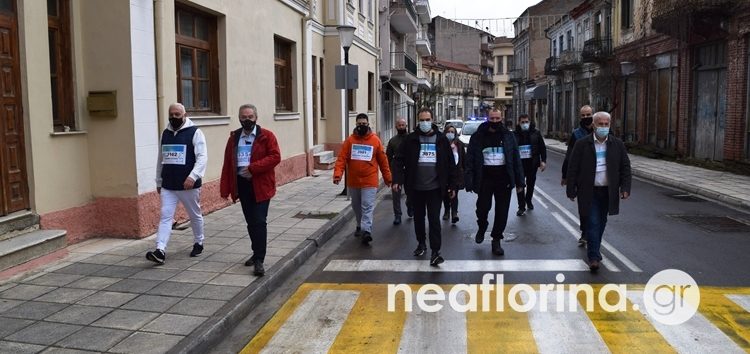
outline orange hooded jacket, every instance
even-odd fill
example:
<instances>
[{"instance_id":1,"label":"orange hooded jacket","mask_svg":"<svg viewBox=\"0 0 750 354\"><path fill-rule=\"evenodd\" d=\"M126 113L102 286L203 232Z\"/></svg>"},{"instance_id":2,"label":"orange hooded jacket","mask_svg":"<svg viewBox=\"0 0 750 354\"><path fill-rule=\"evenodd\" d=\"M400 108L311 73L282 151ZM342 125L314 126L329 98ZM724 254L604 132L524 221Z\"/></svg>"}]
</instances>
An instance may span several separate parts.
<instances>
[{"instance_id":1,"label":"orange hooded jacket","mask_svg":"<svg viewBox=\"0 0 750 354\"><path fill-rule=\"evenodd\" d=\"M379 138L371 131L371 130L364 136L360 136L356 134L350 135L344 142L336 160L333 177L334 181L341 179L344 172L345 166L348 171L346 181L347 187L360 188L370 187L377 188L379 183L378 172L378 165L385 181L387 185L391 184L392 178L384 148Z\"/></svg>"}]
</instances>

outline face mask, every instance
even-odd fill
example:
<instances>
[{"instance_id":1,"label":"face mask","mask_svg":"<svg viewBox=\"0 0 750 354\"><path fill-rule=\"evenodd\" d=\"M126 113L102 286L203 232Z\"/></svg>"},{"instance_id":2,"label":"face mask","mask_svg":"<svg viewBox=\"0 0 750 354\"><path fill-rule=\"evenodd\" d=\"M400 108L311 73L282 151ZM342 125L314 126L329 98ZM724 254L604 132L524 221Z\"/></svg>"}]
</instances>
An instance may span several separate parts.
<instances>
[{"instance_id":1,"label":"face mask","mask_svg":"<svg viewBox=\"0 0 750 354\"><path fill-rule=\"evenodd\" d=\"M406 134L406 129L397 129L397 131L399 135Z\"/></svg>"},{"instance_id":2,"label":"face mask","mask_svg":"<svg viewBox=\"0 0 750 354\"><path fill-rule=\"evenodd\" d=\"M610 128L608 127L597 127L596 130L596 135L601 138L602 138L606 137L609 133Z\"/></svg>"},{"instance_id":3,"label":"face mask","mask_svg":"<svg viewBox=\"0 0 750 354\"><path fill-rule=\"evenodd\" d=\"M527 131L528 131L530 127L530 123L524 123L520 124L520 125L522 129L522 130Z\"/></svg>"},{"instance_id":4,"label":"face mask","mask_svg":"<svg viewBox=\"0 0 750 354\"><path fill-rule=\"evenodd\" d=\"M489 128L490 128L496 131L500 129L502 125L502 123L500 122L489 122Z\"/></svg>"},{"instance_id":5,"label":"face mask","mask_svg":"<svg viewBox=\"0 0 750 354\"><path fill-rule=\"evenodd\" d=\"M419 121L419 129L424 133L428 133L432 128L432 122L430 121Z\"/></svg>"},{"instance_id":6,"label":"face mask","mask_svg":"<svg viewBox=\"0 0 750 354\"><path fill-rule=\"evenodd\" d=\"M251 132L255 126L255 122L250 120L244 120L240 121L241 124L243 129Z\"/></svg>"},{"instance_id":7,"label":"face mask","mask_svg":"<svg viewBox=\"0 0 750 354\"><path fill-rule=\"evenodd\" d=\"M582 125L587 127L591 125L593 121L593 118L591 117L585 117L587 118L582 118L581 121Z\"/></svg>"},{"instance_id":8,"label":"face mask","mask_svg":"<svg viewBox=\"0 0 750 354\"><path fill-rule=\"evenodd\" d=\"M365 125L358 125L355 129L357 134L361 136L362 136L366 135L369 129L369 127Z\"/></svg>"},{"instance_id":9,"label":"face mask","mask_svg":"<svg viewBox=\"0 0 750 354\"><path fill-rule=\"evenodd\" d=\"M184 121L180 118L169 118L170 126L171 124L172 129L176 131L177 130L183 125Z\"/></svg>"},{"instance_id":10,"label":"face mask","mask_svg":"<svg viewBox=\"0 0 750 354\"><path fill-rule=\"evenodd\" d=\"M453 133L446 133L446 137L447 137L449 141L451 141L455 139L455 134Z\"/></svg>"}]
</instances>

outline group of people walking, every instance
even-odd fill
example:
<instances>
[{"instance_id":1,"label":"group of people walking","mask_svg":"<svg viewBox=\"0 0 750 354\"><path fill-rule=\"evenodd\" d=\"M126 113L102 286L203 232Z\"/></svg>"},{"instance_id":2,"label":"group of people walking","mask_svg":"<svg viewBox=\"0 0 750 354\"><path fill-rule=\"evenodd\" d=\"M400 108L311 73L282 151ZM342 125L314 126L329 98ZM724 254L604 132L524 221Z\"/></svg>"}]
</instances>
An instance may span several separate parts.
<instances>
[{"instance_id":1,"label":"group of people walking","mask_svg":"<svg viewBox=\"0 0 750 354\"><path fill-rule=\"evenodd\" d=\"M517 217L525 215L526 211L534 209L533 198L537 172L546 170L547 154L543 137L527 114L520 115L514 131L510 120L503 121L501 110L490 110L487 120L479 126L466 145L459 140L456 127L448 125L441 131L433 120L433 113L428 107L417 112L417 128L408 133L406 121L400 118L395 123L397 132L384 149L379 139L370 129L368 115L358 115L356 131L344 142L336 163L333 180L338 185L346 169L347 181L357 222L355 236L362 237L362 244L372 243L372 218L378 183L378 169L386 185L391 187L395 226L402 223L402 196L406 196L407 215L413 217L417 246L412 255L423 257L430 246L430 265L436 266L444 262L441 252L441 232L440 209L444 209L442 220L458 223L458 194L460 190L477 194L476 209L477 222L476 243L481 244L490 225L488 218L494 199L495 211L490 232L492 254L499 256L505 255L501 242L506 227L513 191L518 199ZM630 192L630 168L627 153L621 140L609 134L610 115L605 112L593 113L591 106L581 108L581 126L572 133L565 159L561 184L566 186L566 195L572 200L578 199L581 230L580 246L588 246L589 266L593 272L598 269L602 258L599 249L607 217L618 213L618 198L627 199Z\"/></svg>"}]
</instances>

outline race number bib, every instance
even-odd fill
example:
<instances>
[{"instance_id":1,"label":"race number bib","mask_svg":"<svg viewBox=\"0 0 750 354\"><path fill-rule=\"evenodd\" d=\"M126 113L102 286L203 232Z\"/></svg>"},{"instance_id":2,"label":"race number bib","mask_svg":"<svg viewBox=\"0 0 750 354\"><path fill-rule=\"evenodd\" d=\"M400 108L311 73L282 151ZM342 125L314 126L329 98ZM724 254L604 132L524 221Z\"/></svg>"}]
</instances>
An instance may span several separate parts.
<instances>
[{"instance_id":1,"label":"race number bib","mask_svg":"<svg viewBox=\"0 0 750 354\"><path fill-rule=\"evenodd\" d=\"M163 144L162 147L162 165L186 165L186 154L187 146L179 144Z\"/></svg>"},{"instance_id":2,"label":"race number bib","mask_svg":"<svg viewBox=\"0 0 750 354\"><path fill-rule=\"evenodd\" d=\"M353 144L351 150L351 160L367 161L371 161L373 156L374 147L370 145Z\"/></svg>"},{"instance_id":3,"label":"race number bib","mask_svg":"<svg viewBox=\"0 0 750 354\"><path fill-rule=\"evenodd\" d=\"M503 147L490 147L483 149L484 163L485 166L498 166L505 165L505 157Z\"/></svg>"},{"instance_id":4,"label":"race number bib","mask_svg":"<svg viewBox=\"0 0 750 354\"><path fill-rule=\"evenodd\" d=\"M237 155L237 166L240 167L245 167L249 166L252 146L250 145L241 145L243 146L238 146Z\"/></svg>"},{"instance_id":5,"label":"race number bib","mask_svg":"<svg viewBox=\"0 0 750 354\"><path fill-rule=\"evenodd\" d=\"M431 144L420 144L420 149L418 163L422 164L425 163L432 164L436 163L436 144Z\"/></svg>"},{"instance_id":6,"label":"race number bib","mask_svg":"<svg viewBox=\"0 0 750 354\"><path fill-rule=\"evenodd\" d=\"M531 146L532 145L523 145L519 146L520 155L521 159L528 159L532 157Z\"/></svg>"},{"instance_id":7,"label":"race number bib","mask_svg":"<svg viewBox=\"0 0 750 354\"><path fill-rule=\"evenodd\" d=\"M599 172L606 171L606 151L597 151L596 154L596 172Z\"/></svg>"}]
</instances>

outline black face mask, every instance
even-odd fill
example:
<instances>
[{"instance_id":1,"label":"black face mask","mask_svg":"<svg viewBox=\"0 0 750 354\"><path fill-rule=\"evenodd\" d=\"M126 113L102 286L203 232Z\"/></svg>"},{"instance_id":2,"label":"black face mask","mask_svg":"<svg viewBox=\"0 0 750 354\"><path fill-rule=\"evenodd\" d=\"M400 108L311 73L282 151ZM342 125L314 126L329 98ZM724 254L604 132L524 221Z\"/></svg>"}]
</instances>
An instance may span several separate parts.
<instances>
[{"instance_id":1,"label":"black face mask","mask_svg":"<svg viewBox=\"0 0 750 354\"><path fill-rule=\"evenodd\" d=\"M490 128L496 131L500 129L502 127L502 123L500 122L489 122L489 128Z\"/></svg>"},{"instance_id":2,"label":"black face mask","mask_svg":"<svg viewBox=\"0 0 750 354\"><path fill-rule=\"evenodd\" d=\"M369 130L369 127L365 125L359 125L355 128L355 132L359 135L362 136L366 135Z\"/></svg>"},{"instance_id":3,"label":"black face mask","mask_svg":"<svg viewBox=\"0 0 750 354\"><path fill-rule=\"evenodd\" d=\"M256 123L254 121L248 120L244 120L240 121L241 124L243 129L247 131L251 132L255 126Z\"/></svg>"},{"instance_id":4,"label":"black face mask","mask_svg":"<svg viewBox=\"0 0 750 354\"><path fill-rule=\"evenodd\" d=\"M182 126L184 122L183 119L179 118L169 118L170 126L171 124L172 129L176 131L177 130Z\"/></svg>"},{"instance_id":5,"label":"black face mask","mask_svg":"<svg viewBox=\"0 0 750 354\"><path fill-rule=\"evenodd\" d=\"M591 117L581 118L581 124L586 127L590 126L592 124L593 120L593 118Z\"/></svg>"},{"instance_id":6,"label":"black face mask","mask_svg":"<svg viewBox=\"0 0 750 354\"><path fill-rule=\"evenodd\" d=\"M397 129L397 131L399 135L406 134L407 130L405 129Z\"/></svg>"}]
</instances>

